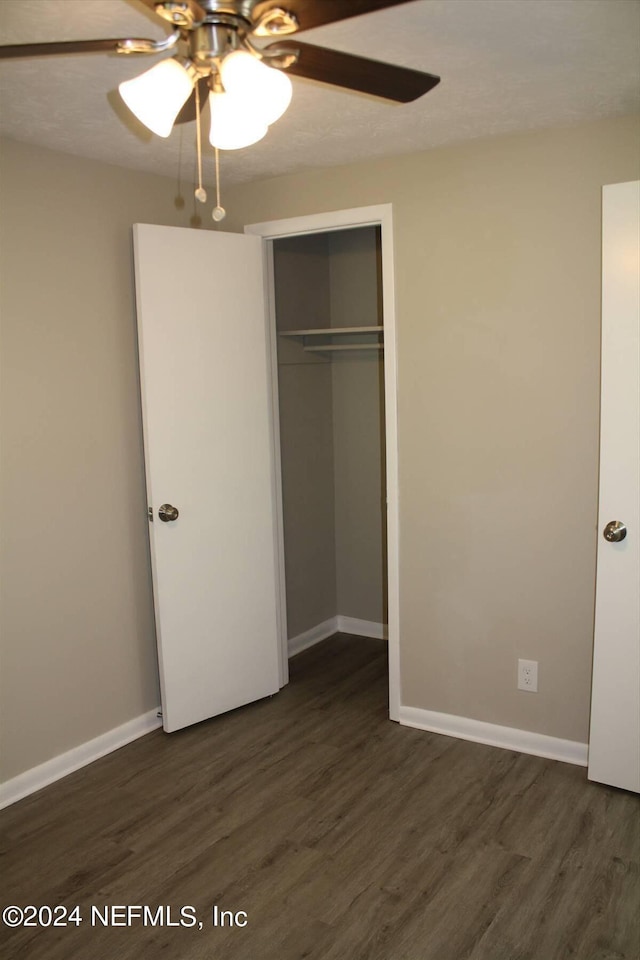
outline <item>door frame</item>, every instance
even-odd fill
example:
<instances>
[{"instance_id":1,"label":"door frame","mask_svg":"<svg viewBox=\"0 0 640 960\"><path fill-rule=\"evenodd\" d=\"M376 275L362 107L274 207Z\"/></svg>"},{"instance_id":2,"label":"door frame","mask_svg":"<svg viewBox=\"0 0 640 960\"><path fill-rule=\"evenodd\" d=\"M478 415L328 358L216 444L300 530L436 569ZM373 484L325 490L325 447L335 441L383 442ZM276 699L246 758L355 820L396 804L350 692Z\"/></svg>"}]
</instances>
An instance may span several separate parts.
<instances>
[{"instance_id":1,"label":"door frame","mask_svg":"<svg viewBox=\"0 0 640 960\"><path fill-rule=\"evenodd\" d=\"M389 718L399 722L400 696L399 539L398 466L397 391L397 344L392 204L381 204L245 225L244 232L262 237L264 246L271 384L272 388L271 433L274 455L274 507L276 519L275 551L278 598L278 627L280 635L280 682L283 687L288 681L288 645L286 611L286 595L278 391L278 380L273 242L277 239L373 226L380 226L382 265L382 303L384 334L384 373L387 519L387 573L389 680Z\"/></svg>"}]
</instances>

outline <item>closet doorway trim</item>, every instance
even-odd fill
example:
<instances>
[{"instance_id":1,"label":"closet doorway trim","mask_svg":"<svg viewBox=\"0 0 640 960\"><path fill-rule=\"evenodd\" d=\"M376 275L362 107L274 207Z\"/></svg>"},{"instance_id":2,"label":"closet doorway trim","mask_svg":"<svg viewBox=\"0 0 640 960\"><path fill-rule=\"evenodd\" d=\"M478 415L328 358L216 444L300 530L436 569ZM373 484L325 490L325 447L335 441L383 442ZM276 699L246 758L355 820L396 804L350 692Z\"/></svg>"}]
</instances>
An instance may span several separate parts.
<instances>
[{"instance_id":1,"label":"closet doorway trim","mask_svg":"<svg viewBox=\"0 0 640 960\"><path fill-rule=\"evenodd\" d=\"M244 232L263 237L266 270L269 334L271 358L272 404L271 415L274 450L274 492L278 522L275 547L277 560L279 617L281 644L280 669L282 686L288 682L288 660L286 618L286 597L284 571L284 541L282 517L282 490L279 446L278 388L273 253L273 241L277 239L378 225L381 231L384 343L385 440L386 446L388 605L389 699L389 717L399 722L400 694L399 641L399 542L396 333L395 291L392 204L382 204L247 225Z\"/></svg>"}]
</instances>

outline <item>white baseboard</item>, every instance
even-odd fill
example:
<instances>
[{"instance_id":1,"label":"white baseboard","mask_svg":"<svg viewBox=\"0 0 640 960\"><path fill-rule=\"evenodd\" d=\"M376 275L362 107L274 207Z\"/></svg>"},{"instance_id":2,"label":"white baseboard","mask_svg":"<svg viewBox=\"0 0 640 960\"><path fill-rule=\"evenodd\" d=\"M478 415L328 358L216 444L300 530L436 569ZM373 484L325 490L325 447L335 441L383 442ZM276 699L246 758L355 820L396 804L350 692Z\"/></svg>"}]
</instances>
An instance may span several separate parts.
<instances>
[{"instance_id":1,"label":"white baseboard","mask_svg":"<svg viewBox=\"0 0 640 960\"><path fill-rule=\"evenodd\" d=\"M347 633L352 635L368 637L376 639L388 639L388 629L387 624L338 615L337 620L337 628L339 632Z\"/></svg>"},{"instance_id":2,"label":"white baseboard","mask_svg":"<svg viewBox=\"0 0 640 960\"><path fill-rule=\"evenodd\" d=\"M337 615L288 640L288 657L292 657L338 632L379 639L387 639L388 634L387 625L385 624Z\"/></svg>"},{"instance_id":3,"label":"white baseboard","mask_svg":"<svg viewBox=\"0 0 640 960\"><path fill-rule=\"evenodd\" d=\"M338 632L337 617L333 617L288 640L288 657L292 657Z\"/></svg>"},{"instance_id":4,"label":"white baseboard","mask_svg":"<svg viewBox=\"0 0 640 960\"><path fill-rule=\"evenodd\" d=\"M163 721L157 716L159 707L151 711L43 763L5 782L0 785L0 809L5 807L41 789L51 783L63 777L161 726Z\"/></svg>"},{"instance_id":5,"label":"white baseboard","mask_svg":"<svg viewBox=\"0 0 640 960\"><path fill-rule=\"evenodd\" d=\"M400 705L400 724L440 734L542 757L587 767L588 751L588 744L559 738L443 713Z\"/></svg>"}]
</instances>

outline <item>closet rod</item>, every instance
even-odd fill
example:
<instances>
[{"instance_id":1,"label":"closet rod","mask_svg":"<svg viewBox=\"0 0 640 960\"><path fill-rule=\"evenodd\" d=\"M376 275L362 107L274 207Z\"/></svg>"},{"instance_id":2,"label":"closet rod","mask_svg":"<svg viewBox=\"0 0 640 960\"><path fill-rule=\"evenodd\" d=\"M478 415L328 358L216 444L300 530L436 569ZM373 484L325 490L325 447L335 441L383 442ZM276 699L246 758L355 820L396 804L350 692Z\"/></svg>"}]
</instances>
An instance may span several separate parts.
<instances>
[{"instance_id":1,"label":"closet rod","mask_svg":"<svg viewBox=\"0 0 640 960\"><path fill-rule=\"evenodd\" d=\"M380 343L352 343L348 344L330 344L311 346L304 346L303 349L307 352L321 352L355 350L366 350L377 349L379 350L384 348L384 344Z\"/></svg>"},{"instance_id":2,"label":"closet rod","mask_svg":"<svg viewBox=\"0 0 640 960\"><path fill-rule=\"evenodd\" d=\"M383 332L383 326L358 326L356 327L341 327L319 328L300 330L279 331L278 335L282 337L289 337L294 338L312 336L336 336L358 334L379 333Z\"/></svg>"}]
</instances>

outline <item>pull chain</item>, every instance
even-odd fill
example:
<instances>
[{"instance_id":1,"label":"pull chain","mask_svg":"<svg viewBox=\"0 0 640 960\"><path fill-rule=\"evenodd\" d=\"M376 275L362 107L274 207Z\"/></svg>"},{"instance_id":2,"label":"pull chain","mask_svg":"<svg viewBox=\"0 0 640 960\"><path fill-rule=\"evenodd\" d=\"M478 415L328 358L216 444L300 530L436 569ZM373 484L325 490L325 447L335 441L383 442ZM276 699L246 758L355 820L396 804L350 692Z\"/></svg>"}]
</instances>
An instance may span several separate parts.
<instances>
[{"instance_id":1,"label":"pull chain","mask_svg":"<svg viewBox=\"0 0 640 960\"><path fill-rule=\"evenodd\" d=\"M221 206L220 195L220 184L219 161L219 151L217 147L215 147L215 162L216 184L216 205L212 212L212 217L214 221L219 222L226 216L226 210Z\"/></svg>"},{"instance_id":2,"label":"pull chain","mask_svg":"<svg viewBox=\"0 0 640 960\"><path fill-rule=\"evenodd\" d=\"M201 118L200 105L199 82L196 80L195 87L196 117L196 135L197 153L198 175L198 186L195 192L195 197L200 203L205 203L207 199L207 194L202 184L202 159L201 136Z\"/></svg>"}]
</instances>

